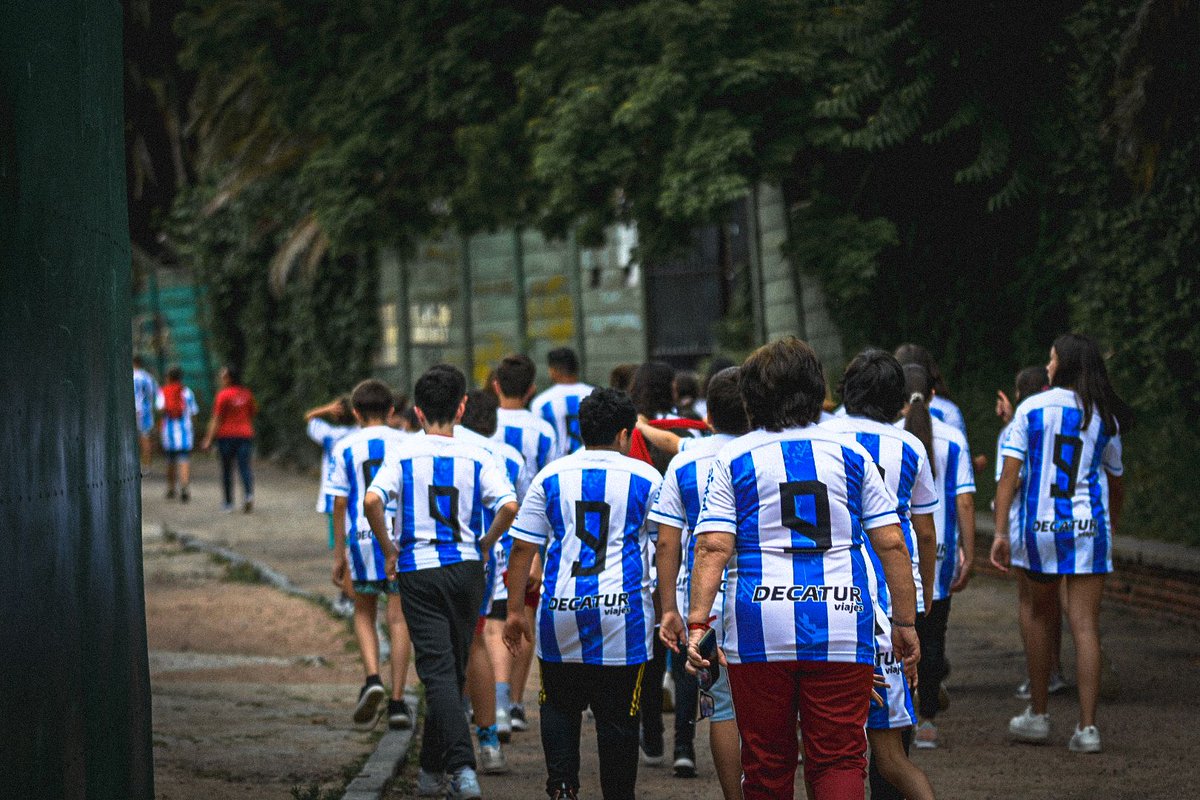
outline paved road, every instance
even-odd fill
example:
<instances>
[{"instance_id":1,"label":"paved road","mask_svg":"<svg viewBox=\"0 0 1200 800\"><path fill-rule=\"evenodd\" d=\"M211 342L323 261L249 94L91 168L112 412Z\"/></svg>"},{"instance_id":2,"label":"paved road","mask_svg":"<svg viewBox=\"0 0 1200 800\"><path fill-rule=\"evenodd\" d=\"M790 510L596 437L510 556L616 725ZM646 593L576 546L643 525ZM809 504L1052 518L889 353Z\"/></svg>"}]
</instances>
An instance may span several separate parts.
<instances>
[{"instance_id":1,"label":"paved road","mask_svg":"<svg viewBox=\"0 0 1200 800\"><path fill-rule=\"evenodd\" d=\"M1166 798L1194 796L1196 780L1190 767L1200 754L1194 721L1200 717L1200 643L1193 628L1180 628L1118 608L1106 607L1103 618L1105 643L1124 683L1120 700L1101 707L1099 722L1106 750L1097 756L1073 756L1064 747L1077 718L1077 702L1070 696L1052 699L1054 745L1041 748L1008 744L1005 735L1006 720L1023 707L1011 694L1022 676L1023 664L1015 617L1015 590L1011 582L979 577L954 602L949 635L952 707L939 719L944 745L941 750L915 753L914 760L928 772L940 796L950 798ZM144 498L146 521L161 521L267 562L302 586L331 593L323 518L312 511L316 480L260 465L255 513L220 515L215 470L210 460L200 458L192 503L187 507L161 500L161 479L147 480ZM536 724L530 733L518 734L507 750L514 768L510 776L484 777L485 797L497 799L541 797L544 776ZM674 779L667 769L641 768L638 795L657 798L719 798L712 774L703 724L697 737L701 777L693 780ZM584 798L597 798L594 737L589 729L584 738ZM1073 663L1068 636L1064 661ZM404 781L392 795L406 798Z\"/></svg>"}]
</instances>

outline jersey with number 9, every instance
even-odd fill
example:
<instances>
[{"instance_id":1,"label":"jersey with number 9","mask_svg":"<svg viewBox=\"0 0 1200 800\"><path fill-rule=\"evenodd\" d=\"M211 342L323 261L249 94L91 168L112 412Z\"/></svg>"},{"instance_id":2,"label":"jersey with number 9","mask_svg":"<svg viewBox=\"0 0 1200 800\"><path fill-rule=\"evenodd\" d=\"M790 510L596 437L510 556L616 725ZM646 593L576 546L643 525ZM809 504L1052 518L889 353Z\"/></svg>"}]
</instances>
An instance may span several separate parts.
<instances>
[{"instance_id":1,"label":"jersey with number 9","mask_svg":"<svg viewBox=\"0 0 1200 800\"><path fill-rule=\"evenodd\" d=\"M735 551L728 567L724 608L724 649L729 662L812 661L875 663L876 618L870 592L875 573L865 548L867 531L899 523L896 496L888 489L866 449L838 435L811 425L779 432L755 431L734 441L720 452L713 464L696 532L697 536L720 533L733 534Z\"/></svg>"},{"instance_id":2,"label":"jersey with number 9","mask_svg":"<svg viewBox=\"0 0 1200 800\"><path fill-rule=\"evenodd\" d=\"M1012 564L1042 574L1091 574L1112 572L1111 537L1107 479L1103 472L1119 477L1123 471L1119 433L1106 433L1099 415L1094 410L1086 427L1083 423L1084 413L1073 390L1053 388L1023 401L1017 409L1001 448L1002 455L1023 461L1023 484L1013 503L1020 503L1024 514L1020 531L1009 531L1018 546L1014 546Z\"/></svg>"},{"instance_id":3,"label":"jersey with number 9","mask_svg":"<svg viewBox=\"0 0 1200 800\"><path fill-rule=\"evenodd\" d=\"M549 662L623 666L642 664L651 659L655 616L652 601L648 517L662 478L650 465L612 451L583 450L551 463L536 476L510 532L513 538L546 547L543 585L537 617L537 650L539 658Z\"/></svg>"}]
</instances>

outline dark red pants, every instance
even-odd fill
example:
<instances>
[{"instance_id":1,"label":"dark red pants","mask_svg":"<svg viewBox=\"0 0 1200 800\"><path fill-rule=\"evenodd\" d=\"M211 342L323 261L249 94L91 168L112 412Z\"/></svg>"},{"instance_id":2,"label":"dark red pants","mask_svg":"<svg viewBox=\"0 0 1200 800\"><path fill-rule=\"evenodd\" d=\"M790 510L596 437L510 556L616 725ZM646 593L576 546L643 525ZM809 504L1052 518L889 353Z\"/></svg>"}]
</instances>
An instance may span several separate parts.
<instances>
[{"instance_id":1,"label":"dark red pants","mask_svg":"<svg viewBox=\"0 0 1200 800\"><path fill-rule=\"evenodd\" d=\"M798 714L803 735L805 781L811 786L816 800L863 800L867 743L864 729L867 719L872 681L872 665L805 661L729 665L729 679L742 742L743 800L774 800L793 796L798 747L795 726Z\"/></svg>"}]
</instances>

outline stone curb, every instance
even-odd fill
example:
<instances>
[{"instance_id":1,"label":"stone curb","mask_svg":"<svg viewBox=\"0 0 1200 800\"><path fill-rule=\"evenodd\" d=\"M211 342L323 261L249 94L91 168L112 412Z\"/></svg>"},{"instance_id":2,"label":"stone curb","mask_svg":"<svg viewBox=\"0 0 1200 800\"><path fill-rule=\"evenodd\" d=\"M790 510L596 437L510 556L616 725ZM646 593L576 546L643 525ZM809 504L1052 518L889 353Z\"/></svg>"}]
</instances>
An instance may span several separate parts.
<instances>
[{"instance_id":1,"label":"stone curb","mask_svg":"<svg viewBox=\"0 0 1200 800\"><path fill-rule=\"evenodd\" d=\"M379 741L375 750L364 765L359 773L347 786L341 800L379 800L389 788L395 777L402 771L416 727L405 730L388 730ZM419 699L415 694L406 693L406 700L411 708L415 709L419 707Z\"/></svg>"},{"instance_id":2,"label":"stone curb","mask_svg":"<svg viewBox=\"0 0 1200 800\"><path fill-rule=\"evenodd\" d=\"M389 730L382 736L373 752L358 774L346 787L342 800L379 800L403 767L414 733L414 727L407 730ZM285 575L262 562L248 558L228 548L189 534L173 531L161 523L150 526L164 540L178 542L185 550L203 552L217 557L234 566L246 566L254 570L263 581L281 592L319 604L334 613L330 601L324 595L299 588ZM406 693L406 699L411 709L419 709L419 699L416 694ZM386 660L387 656L381 651L381 658Z\"/></svg>"}]
</instances>

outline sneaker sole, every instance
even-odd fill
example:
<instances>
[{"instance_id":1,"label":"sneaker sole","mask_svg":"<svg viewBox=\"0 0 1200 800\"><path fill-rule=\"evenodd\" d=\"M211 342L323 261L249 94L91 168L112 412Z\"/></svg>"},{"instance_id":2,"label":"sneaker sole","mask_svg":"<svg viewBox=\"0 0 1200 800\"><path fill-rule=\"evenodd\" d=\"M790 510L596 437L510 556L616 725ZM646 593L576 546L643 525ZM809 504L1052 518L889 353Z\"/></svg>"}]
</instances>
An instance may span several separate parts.
<instances>
[{"instance_id":1,"label":"sneaker sole","mask_svg":"<svg viewBox=\"0 0 1200 800\"><path fill-rule=\"evenodd\" d=\"M1047 743L1049 739L1049 734L1040 737L1035 735L1016 732L1010 729L1009 733L1011 738L1015 741L1028 744L1042 745Z\"/></svg>"},{"instance_id":2,"label":"sneaker sole","mask_svg":"<svg viewBox=\"0 0 1200 800\"><path fill-rule=\"evenodd\" d=\"M686 759L677 759L673 765L673 770L676 777L681 778L695 778L697 775L696 767L693 761Z\"/></svg>"},{"instance_id":3,"label":"sneaker sole","mask_svg":"<svg viewBox=\"0 0 1200 800\"><path fill-rule=\"evenodd\" d=\"M919 740L912 742L917 749L927 750L938 749L939 745L937 742L923 742Z\"/></svg>"},{"instance_id":4,"label":"sneaker sole","mask_svg":"<svg viewBox=\"0 0 1200 800\"><path fill-rule=\"evenodd\" d=\"M494 775L505 774L511 771L510 767L505 762L504 764L481 768L481 773L489 775Z\"/></svg>"},{"instance_id":5,"label":"sneaker sole","mask_svg":"<svg viewBox=\"0 0 1200 800\"><path fill-rule=\"evenodd\" d=\"M648 756L643 753L641 756L641 761L644 765L653 767L662 766L665 761L665 756Z\"/></svg>"},{"instance_id":6,"label":"sneaker sole","mask_svg":"<svg viewBox=\"0 0 1200 800\"><path fill-rule=\"evenodd\" d=\"M380 703L387 694L383 686L374 683L359 700L353 715L353 720L356 725L372 728L378 723Z\"/></svg>"},{"instance_id":7,"label":"sneaker sole","mask_svg":"<svg viewBox=\"0 0 1200 800\"><path fill-rule=\"evenodd\" d=\"M1071 752L1079 754L1094 754L1102 752L1102 749L1100 745L1090 746L1075 746L1069 743L1068 748Z\"/></svg>"},{"instance_id":8,"label":"sneaker sole","mask_svg":"<svg viewBox=\"0 0 1200 800\"><path fill-rule=\"evenodd\" d=\"M388 723L390 729L395 730L407 730L412 728L412 720L406 716L398 718L392 717L389 716Z\"/></svg>"},{"instance_id":9,"label":"sneaker sole","mask_svg":"<svg viewBox=\"0 0 1200 800\"><path fill-rule=\"evenodd\" d=\"M520 723L514 722L511 727L513 732L526 732L529 728L527 723Z\"/></svg>"}]
</instances>

